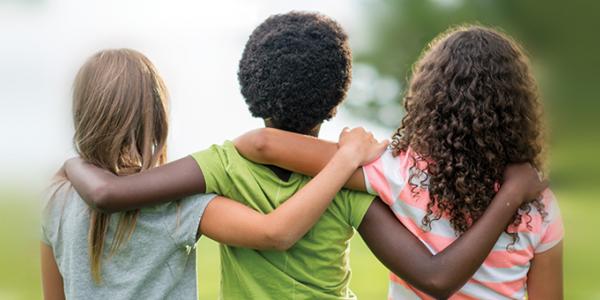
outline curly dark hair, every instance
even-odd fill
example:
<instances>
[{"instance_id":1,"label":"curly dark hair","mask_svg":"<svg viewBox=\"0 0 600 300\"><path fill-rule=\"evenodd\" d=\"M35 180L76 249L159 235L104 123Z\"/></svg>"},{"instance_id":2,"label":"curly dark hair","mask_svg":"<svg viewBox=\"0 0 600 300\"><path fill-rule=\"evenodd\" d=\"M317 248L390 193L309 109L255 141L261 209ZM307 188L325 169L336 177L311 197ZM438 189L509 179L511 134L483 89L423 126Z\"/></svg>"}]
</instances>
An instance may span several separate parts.
<instances>
[{"instance_id":1,"label":"curly dark hair","mask_svg":"<svg viewBox=\"0 0 600 300\"><path fill-rule=\"evenodd\" d=\"M335 21L326 16L317 13L301 12L289 12L289 13L270 16L252 32L246 45L239 66L238 76L242 94L253 116L269 120L276 128L301 133L308 133L318 125L333 116L336 108L344 99L351 80L351 54L346 33Z\"/></svg>"},{"instance_id":2,"label":"curly dark hair","mask_svg":"<svg viewBox=\"0 0 600 300\"><path fill-rule=\"evenodd\" d=\"M429 189L431 198L423 222L426 227L446 213L457 235L464 233L472 223L480 218L496 193L497 185L501 184L503 171L508 164L529 162L540 171L543 161L543 127L537 85L531 73L528 59L521 47L512 39L499 31L479 26L462 26L453 28L437 37L428 47L414 67L412 76L404 102L406 114L393 137L392 145L395 155L410 148L419 154L413 157L413 178L423 179L419 184ZM511 225L519 226L526 214L528 228L531 218L529 214L533 206L544 216L544 207L540 199L532 200L522 205L513 218ZM514 244L519 237L507 228L506 232L512 235ZM414 193L418 185L411 183Z\"/></svg>"}]
</instances>

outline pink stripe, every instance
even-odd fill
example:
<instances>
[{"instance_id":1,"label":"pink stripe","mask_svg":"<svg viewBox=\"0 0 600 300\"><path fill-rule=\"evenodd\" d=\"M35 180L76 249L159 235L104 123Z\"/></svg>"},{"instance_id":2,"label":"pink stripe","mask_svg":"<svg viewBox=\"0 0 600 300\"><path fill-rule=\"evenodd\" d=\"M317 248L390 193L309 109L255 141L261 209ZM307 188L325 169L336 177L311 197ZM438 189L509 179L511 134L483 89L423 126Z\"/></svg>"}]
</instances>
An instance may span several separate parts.
<instances>
[{"instance_id":1,"label":"pink stripe","mask_svg":"<svg viewBox=\"0 0 600 300\"><path fill-rule=\"evenodd\" d=\"M543 202L549 215L544 220L536 209L530 211L529 217L525 216L519 226L511 226L508 232L518 232L521 239L516 250L508 251L497 247L487 257L480 269L480 278L487 276L509 276L506 278L490 278L493 282L469 280L469 286L453 295L450 299L463 299L488 298L495 292L510 298L521 295L524 291L527 279L526 268L535 255L536 247L544 248L563 238L564 230L557 202L553 193L549 190L545 190L543 194ZM419 193L413 194L410 182L409 170L412 166L411 156L418 155L409 148L408 152L404 152L393 158L388 154L364 169L372 186L380 195L385 202L392 207L397 218L409 231L425 243L432 251L439 253L457 239L455 235L449 236L450 228L443 228L438 226L448 226L449 218L448 214L444 213L441 218L446 222L433 227L438 232L422 230L421 220L416 220L426 211L431 199L428 191L421 189L415 190ZM431 297L413 287L392 273L389 278L395 283L413 292L418 296L424 299L431 299ZM418 167L424 168L424 162L420 162ZM518 280L506 281L501 281L508 278ZM474 295L467 294L463 291L468 291ZM394 196L393 191L400 194ZM398 209L398 205L405 206ZM403 175L398 178L398 174Z\"/></svg>"},{"instance_id":2,"label":"pink stripe","mask_svg":"<svg viewBox=\"0 0 600 300\"><path fill-rule=\"evenodd\" d=\"M526 249L518 250L512 250L509 252L505 250L495 250L490 253L484 262L484 266L494 268L510 268L516 266L523 266L527 265L534 255L534 250L532 246L530 246Z\"/></svg>"},{"instance_id":3,"label":"pink stripe","mask_svg":"<svg viewBox=\"0 0 600 300\"><path fill-rule=\"evenodd\" d=\"M397 201L401 201L412 207L419 209L425 212L427 211L427 206L429 202L429 191L422 189L417 189L414 191L419 192L415 195L413 195L412 189L411 185L407 183L404 187L400 193L399 198Z\"/></svg>"},{"instance_id":4,"label":"pink stripe","mask_svg":"<svg viewBox=\"0 0 600 300\"><path fill-rule=\"evenodd\" d=\"M541 240L541 243L544 244L554 242L563 238L564 233L564 229L561 222L560 217L555 219L548 225L548 227L544 235Z\"/></svg>"},{"instance_id":5,"label":"pink stripe","mask_svg":"<svg viewBox=\"0 0 600 300\"><path fill-rule=\"evenodd\" d=\"M394 202L394 198L391 192L391 189L385 176L381 158L368 165L363 167L363 171L367 174L367 177L373 189L378 193L380 197L386 204L390 205Z\"/></svg>"},{"instance_id":6,"label":"pink stripe","mask_svg":"<svg viewBox=\"0 0 600 300\"><path fill-rule=\"evenodd\" d=\"M456 239L452 238L443 236L437 234L430 231L424 231L411 217L401 216L396 214L396 216L405 227L414 235L420 238L430 246L437 252L441 251L451 244Z\"/></svg>"},{"instance_id":7,"label":"pink stripe","mask_svg":"<svg viewBox=\"0 0 600 300\"><path fill-rule=\"evenodd\" d=\"M542 202L545 206L547 210L548 209L551 208L549 207L556 203L556 199L554 194L550 189L546 189L542 194Z\"/></svg>"},{"instance_id":8,"label":"pink stripe","mask_svg":"<svg viewBox=\"0 0 600 300\"><path fill-rule=\"evenodd\" d=\"M542 223L542 219L540 215L536 212L531 211L530 214L531 220L526 214L521 218L521 222L518 227L513 226L515 225L510 225L508 229L509 232L530 233L539 235L541 233Z\"/></svg>"}]
</instances>

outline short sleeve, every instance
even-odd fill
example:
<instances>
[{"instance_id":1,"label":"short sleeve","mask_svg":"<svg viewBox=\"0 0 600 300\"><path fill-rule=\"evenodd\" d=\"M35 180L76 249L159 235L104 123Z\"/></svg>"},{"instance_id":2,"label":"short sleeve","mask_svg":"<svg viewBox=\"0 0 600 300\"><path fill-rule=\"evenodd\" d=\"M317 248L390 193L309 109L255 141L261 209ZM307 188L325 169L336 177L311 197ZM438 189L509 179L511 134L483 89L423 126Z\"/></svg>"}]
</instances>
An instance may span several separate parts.
<instances>
[{"instance_id":1,"label":"short sleeve","mask_svg":"<svg viewBox=\"0 0 600 300\"><path fill-rule=\"evenodd\" d=\"M40 233L40 241L49 246L53 245L52 244L49 237L49 233L47 231L47 227L44 220L43 219Z\"/></svg>"},{"instance_id":2,"label":"short sleeve","mask_svg":"<svg viewBox=\"0 0 600 300\"><path fill-rule=\"evenodd\" d=\"M406 162L405 161L405 155L402 155L394 157L391 149L388 149L376 160L369 164L363 167L363 171L365 183L368 192L373 195L379 195L382 200L387 204L390 205L394 202L396 197L404 187L406 182L404 174Z\"/></svg>"},{"instance_id":3,"label":"short sleeve","mask_svg":"<svg viewBox=\"0 0 600 300\"><path fill-rule=\"evenodd\" d=\"M554 194L548 190L544 194L544 199L545 209L547 214L542 223L542 228L540 234L541 234L539 242L535 249L535 253L541 253L551 249L559 243L564 238L564 227L559 206Z\"/></svg>"},{"instance_id":4,"label":"short sleeve","mask_svg":"<svg viewBox=\"0 0 600 300\"><path fill-rule=\"evenodd\" d=\"M226 153L222 146L214 145L205 150L197 152L191 155L196 161L203 173L207 193L227 194L233 186L233 183L227 174L226 169L227 161L228 161Z\"/></svg>"},{"instance_id":5,"label":"short sleeve","mask_svg":"<svg viewBox=\"0 0 600 300\"><path fill-rule=\"evenodd\" d=\"M347 190L343 189L341 193L347 216L349 224L356 229L358 228L362 221L368 209L373 201L375 196L365 193Z\"/></svg>"},{"instance_id":6,"label":"short sleeve","mask_svg":"<svg viewBox=\"0 0 600 300\"><path fill-rule=\"evenodd\" d=\"M52 237L51 239L52 234L53 224L56 221L52 219L55 218L55 214L53 210L55 204L49 202L42 211L40 231L40 241L49 246L52 246Z\"/></svg>"},{"instance_id":7,"label":"short sleeve","mask_svg":"<svg viewBox=\"0 0 600 300\"><path fill-rule=\"evenodd\" d=\"M179 211L169 216L173 216L165 227L172 232L173 228L176 230L171 235L177 244L193 246L196 242L200 223L206 208L211 201L217 196L213 194L200 194L187 197L179 201L179 205L173 205L173 207Z\"/></svg>"},{"instance_id":8,"label":"short sleeve","mask_svg":"<svg viewBox=\"0 0 600 300\"><path fill-rule=\"evenodd\" d=\"M42 213L40 235L40 241L49 246L56 244L58 232L64 209L69 197L71 197L70 183L64 180L55 182L46 189L45 204Z\"/></svg>"}]
</instances>

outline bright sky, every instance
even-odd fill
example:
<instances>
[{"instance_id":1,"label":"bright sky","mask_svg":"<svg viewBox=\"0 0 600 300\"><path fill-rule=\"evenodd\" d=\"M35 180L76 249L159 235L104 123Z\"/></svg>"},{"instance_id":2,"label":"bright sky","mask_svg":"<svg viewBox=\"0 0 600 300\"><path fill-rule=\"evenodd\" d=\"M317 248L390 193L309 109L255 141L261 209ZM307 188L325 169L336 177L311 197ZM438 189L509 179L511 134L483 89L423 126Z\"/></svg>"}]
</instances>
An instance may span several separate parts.
<instances>
[{"instance_id":1,"label":"bright sky","mask_svg":"<svg viewBox=\"0 0 600 300\"><path fill-rule=\"evenodd\" d=\"M349 33L355 52L361 43L361 7L365 4L357 0L352 1L336 0L286 1L264 0L241 1L144 1L104 0L100 1L50 0L30 5L17 4L18 1L0 3L0 35L2 42L0 50L0 88L3 92L1 97L0 128L3 142L0 148L0 178L2 182L13 181L42 182L67 158L73 155L71 142L70 85L75 72L86 57L103 48L127 47L136 49L147 55L155 64L167 83L171 96L170 158L174 159L238 135L250 129L261 126L261 121L251 117L240 94L236 75L238 62L248 36L256 26L271 14L299 10L321 11L339 21ZM363 125L374 131L378 137L388 137L390 132L361 121L355 120L342 110L338 117L324 126L322 136L334 140L342 127Z\"/></svg>"}]
</instances>

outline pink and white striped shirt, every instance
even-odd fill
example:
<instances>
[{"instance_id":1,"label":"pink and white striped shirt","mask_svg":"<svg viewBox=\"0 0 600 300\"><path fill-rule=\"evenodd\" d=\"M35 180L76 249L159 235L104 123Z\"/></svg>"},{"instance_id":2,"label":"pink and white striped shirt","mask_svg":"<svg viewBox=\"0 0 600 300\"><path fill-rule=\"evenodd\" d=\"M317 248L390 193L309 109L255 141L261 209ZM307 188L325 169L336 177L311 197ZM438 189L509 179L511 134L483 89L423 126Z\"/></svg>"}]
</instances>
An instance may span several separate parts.
<instances>
[{"instance_id":1,"label":"pink and white striped shirt","mask_svg":"<svg viewBox=\"0 0 600 300\"><path fill-rule=\"evenodd\" d=\"M563 226L557 201L551 191L547 190L543 194L543 202L548 215L544 219L534 207L530 213L532 219L529 223L531 227L527 228L528 219L523 221L518 228L510 228L511 233L517 231L519 238L510 251L506 247L513 241L510 235L503 233L482 265L470 280L455 294L449 299L525 299L527 275L532 260L535 254L549 250L561 241L564 235ZM400 222L424 243L433 254L438 253L456 240L457 236L445 214L440 220L432 221L430 230L422 225L422 220L426 213L426 206L430 200L428 190L420 188L418 193L412 193L409 181L412 170L414 152L410 150L393 157L391 150L387 150L380 158L363 168L367 189L370 193L379 195L382 200L388 204ZM431 297L413 287L397 276L391 273L388 299L432 299ZM420 181L413 179L414 183Z\"/></svg>"}]
</instances>

